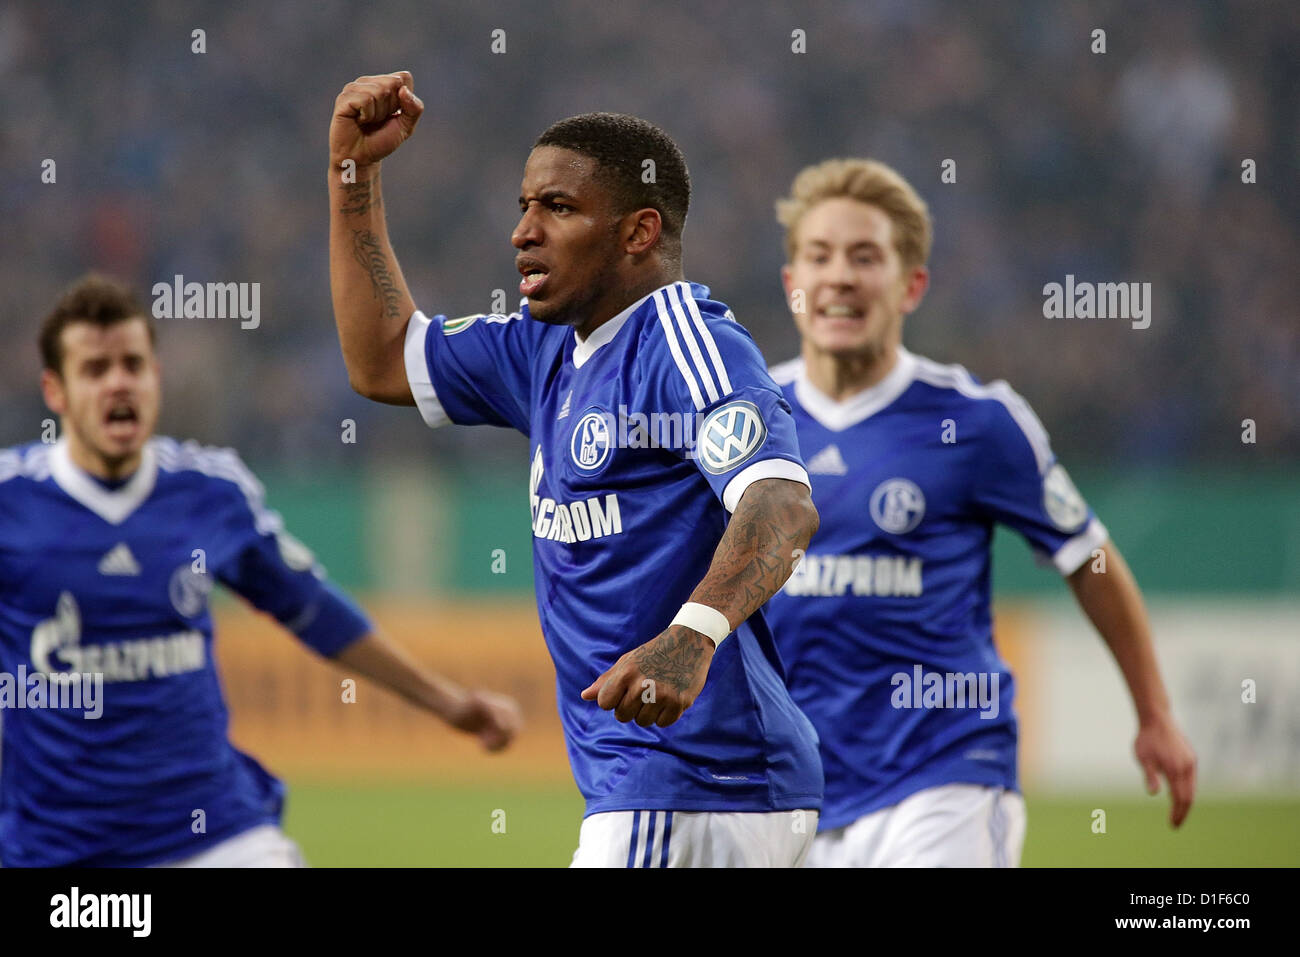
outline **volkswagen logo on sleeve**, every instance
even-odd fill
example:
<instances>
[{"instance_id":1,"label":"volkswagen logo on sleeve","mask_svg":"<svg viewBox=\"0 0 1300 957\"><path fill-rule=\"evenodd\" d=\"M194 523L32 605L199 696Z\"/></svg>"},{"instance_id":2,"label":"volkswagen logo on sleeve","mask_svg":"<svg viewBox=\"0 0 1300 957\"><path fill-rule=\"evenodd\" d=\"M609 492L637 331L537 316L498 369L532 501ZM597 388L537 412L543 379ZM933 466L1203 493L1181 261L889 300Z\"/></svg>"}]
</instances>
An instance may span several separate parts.
<instances>
[{"instance_id":1,"label":"volkswagen logo on sleeve","mask_svg":"<svg viewBox=\"0 0 1300 957\"><path fill-rule=\"evenodd\" d=\"M1057 463L1044 475L1043 488L1043 499L1045 511L1056 526L1063 532L1069 532L1079 529L1088 517L1088 507L1063 466Z\"/></svg>"},{"instance_id":2,"label":"volkswagen logo on sleeve","mask_svg":"<svg viewBox=\"0 0 1300 957\"><path fill-rule=\"evenodd\" d=\"M720 407L707 416L700 430L698 441L698 457L705 470L712 474L720 474L731 471L754 455L765 443L767 436L766 425L757 407L748 401L734 401Z\"/></svg>"}]
</instances>

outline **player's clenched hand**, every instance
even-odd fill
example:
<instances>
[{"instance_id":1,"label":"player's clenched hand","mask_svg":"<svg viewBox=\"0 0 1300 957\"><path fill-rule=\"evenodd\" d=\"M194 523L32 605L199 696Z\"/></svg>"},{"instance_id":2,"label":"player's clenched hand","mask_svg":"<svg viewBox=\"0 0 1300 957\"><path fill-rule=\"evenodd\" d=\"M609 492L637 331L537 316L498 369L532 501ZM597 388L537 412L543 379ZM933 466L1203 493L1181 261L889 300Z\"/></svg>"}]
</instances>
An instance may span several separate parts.
<instances>
[{"instance_id":1,"label":"player's clenched hand","mask_svg":"<svg viewBox=\"0 0 1300 957\"><path fill-rule=\"evenodd\" d=\"M710 638L683 625L672 625L658 636L623 656L580 694L584 700L595 700L603 710L613 710L619 722L635 721L642 727L671 725L694 702L704 685L715 646Z\"/></svg>"},{"instance_id":2,"label":"player's clenched hand","mask_svg":"<svg viewBox=\"0 0 1300 957\"><path fill-rule=\"evenodd\" d=\"M359 167L376 163L396 150L412 133L424 108L422 101L414 94L412 75L405 70L393 74L361 77L346 85L336 99L329 137L331 164L336 167L351 158Z\"/></svg>"},{"instance_id":3,"label":"player's clenched hand","mask_svg":"<svg viewBox=\"0 0 1300 957\"><path fill-rule=\"evenodd\" d=\"M485 749L492 752L502 750L510 744L522 725L522 713L514 699L504 695L486 691L467 691L465 700L455 715L449 719L452 726L464 732L476 735Z\"/></svg>"},{"instance_id":4,"label":"player's clenched hand","mask_svg":"<svg viewBox=\"0 0 1300 957\"><path fill-rule=\"evenodd\" d=\"M1187 816L1194 798L1196 786L1196 756L1191 746L1179 729L1171 714L1164 714L1141 724L1134 746L1135 754L1144 771L1148 793L1155 795L1159 789L1159 773L1168 779L1171 801L1170 823L1177 828Z\"/></svg>"}]
</instances>

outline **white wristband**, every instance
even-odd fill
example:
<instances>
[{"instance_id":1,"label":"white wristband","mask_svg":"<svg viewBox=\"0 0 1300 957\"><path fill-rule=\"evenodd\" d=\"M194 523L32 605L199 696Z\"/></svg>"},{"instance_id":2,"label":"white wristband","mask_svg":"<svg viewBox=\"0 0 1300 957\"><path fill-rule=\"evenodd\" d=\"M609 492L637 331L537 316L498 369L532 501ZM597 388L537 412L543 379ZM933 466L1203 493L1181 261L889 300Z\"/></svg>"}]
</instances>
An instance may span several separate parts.
<instances>
[{"instance_id":1,"label":"white wristband","mask_svg":"<svg viewBox=\"0 0 1300 957\"><path fill-rule=\"evenodd\" d=\"M682 607L670 625L682 625L705 635L713 641L716 648L732 630L725 615L710 606L694 602L687 602Z\"/></svg>"}]
</instances>

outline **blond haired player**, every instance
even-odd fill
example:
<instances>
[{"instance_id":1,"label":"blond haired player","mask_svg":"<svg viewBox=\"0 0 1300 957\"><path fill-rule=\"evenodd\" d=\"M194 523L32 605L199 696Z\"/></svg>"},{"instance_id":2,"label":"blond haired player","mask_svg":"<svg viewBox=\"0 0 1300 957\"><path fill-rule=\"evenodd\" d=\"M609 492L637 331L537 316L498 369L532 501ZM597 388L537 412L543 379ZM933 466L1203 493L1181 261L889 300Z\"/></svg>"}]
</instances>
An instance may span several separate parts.
<instances>
[{"instance_id":1,"label":"blond haired player","mask_svg":"<svg viewBox=\"0 0 1300 957\"><path fill-rule=\"evenodd\" d=\"M1003 381L983 385L960 366L941 364L908 352L902 345L903 318L917 309L927 289L931 226L926 204L896 171L874 160L836 158L802 170L777 212L788 236L783 282L801 341L800 357L772 370L793 410L821 524L800 566L769 605L769 617L788 670L792 696L818 729L826 781L825 802L808 866L1014 866L1019 862L1025 827L1024 803L1018 789L1012 676L994 648L990 606L990 547L996 522L1012 527L1061 574L1115 656L1138 714L1135 752L1153 794L1160 774L1168 778L1175 827L1187 815L1195 790L1195 755L1176 724L1158 669L1141 595L1120 553L1055 458L1043 427L1026 402ZM1093 572L1094 553L1104 553L1104 573Z\"/></svg>"}]
</instances>

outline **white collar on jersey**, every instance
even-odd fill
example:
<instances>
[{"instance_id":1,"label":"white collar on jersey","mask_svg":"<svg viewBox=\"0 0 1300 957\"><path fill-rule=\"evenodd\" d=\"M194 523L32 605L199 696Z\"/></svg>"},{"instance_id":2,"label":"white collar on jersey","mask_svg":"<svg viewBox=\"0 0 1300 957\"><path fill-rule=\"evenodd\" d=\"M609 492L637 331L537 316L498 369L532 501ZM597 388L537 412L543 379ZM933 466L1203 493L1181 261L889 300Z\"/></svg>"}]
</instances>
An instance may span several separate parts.
<instances>
[{"instance_id":1,"label":"white collar on jersey","mask_svg":"<svg viewBox=\"0 0 1300 957\"><path fill-rule=\"evenodd\" d=\"M898 360L893 369L878 383L841 401L836 401L819 390L808 380L806 368L801 361L794 387L797 400L813 418L830 431L840 431L859 423L885 408L898 398L913 381L917 363L915 356L900 345L898 352Z\"/></svg>"},{"instance_id":2,"label":"white collar on jersey","mask_svg":"<svg viewBox=\"0 0 1300 957\"><path fill-rule=\"evenodd\" d=\"M668 283L653 291L635 302L614 317L604 323L595 330L584 340L574 331L575 346L572 357L575 368L581 368L602 345L609 344L636 310L657 292L676 283Z\"/></svg>"},{"instance_id":3,"label":"white collar on jersey","mask_svg":"<svg viewBox=\"0 0 1300 957\"><path fill-rule=\"evenodd\" d=\"M157 458L151 441L145 444L140 465L130 479L117 490L108 490L71 461L65 438L54 443L49 456L51 477L69 496L111 524L120 525L146 500L153 490L157 474Z\"/></svg>"}]
</instances>

